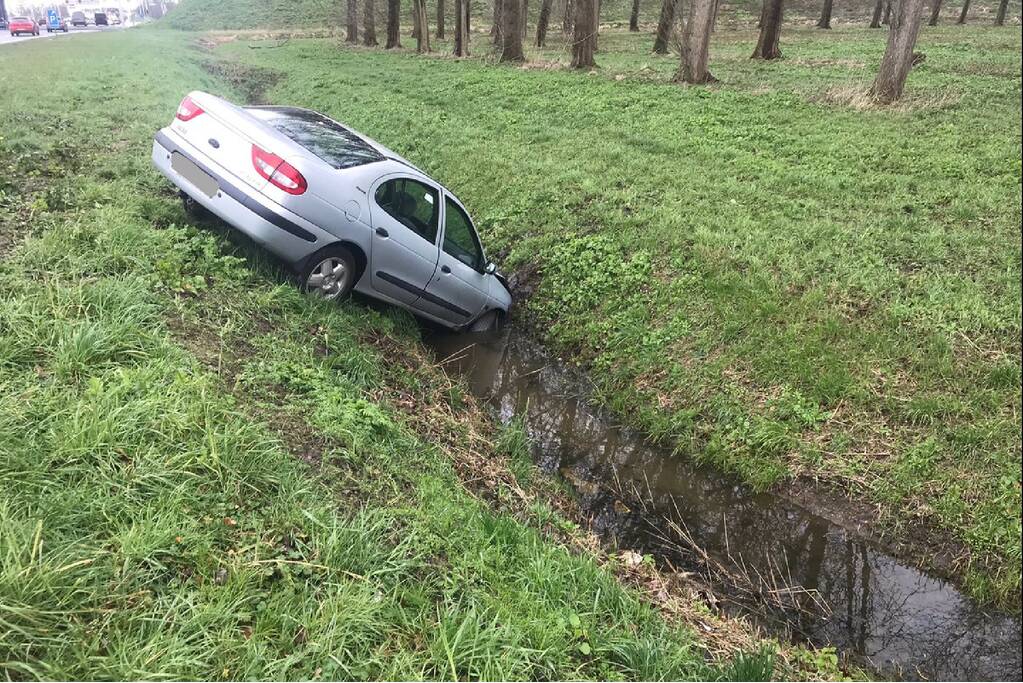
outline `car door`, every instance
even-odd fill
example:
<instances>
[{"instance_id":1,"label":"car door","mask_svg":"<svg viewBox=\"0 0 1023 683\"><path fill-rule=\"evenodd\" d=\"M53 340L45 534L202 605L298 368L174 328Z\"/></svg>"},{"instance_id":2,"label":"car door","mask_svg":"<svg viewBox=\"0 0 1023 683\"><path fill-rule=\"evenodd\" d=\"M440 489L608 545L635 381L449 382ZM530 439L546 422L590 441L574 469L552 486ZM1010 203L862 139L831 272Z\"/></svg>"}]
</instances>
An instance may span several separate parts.
<instances>
[{"instance_id":1,"label":"car door","mask_svg":"<svg viewBox=\"0 0 1023 683\"><path fill-rule=\"evenodd\" d=\"M459 203L451 195L444 193L444 227L437 268L427 288L427 293L418 304L422 309L455 325L460 325L470 322L481 312L489 299L491 277L485 273L485 258L478 236L468 215Z\"/></svg>"},{"instance_id":2,"label":"car door","mask_svg":"<svg viewBox=\"0 0 1023 683\"><path fill-rule=\"evenodd\" d=\"M436 269L438 257L438 231L440 216L440 193L438 188L420 179L399 175L393 175L380 178L371 190L370 212L373 230L371 253L371 284L377 292L396 301L414 305L424 292Z\"/></svg>"}]
</instances>

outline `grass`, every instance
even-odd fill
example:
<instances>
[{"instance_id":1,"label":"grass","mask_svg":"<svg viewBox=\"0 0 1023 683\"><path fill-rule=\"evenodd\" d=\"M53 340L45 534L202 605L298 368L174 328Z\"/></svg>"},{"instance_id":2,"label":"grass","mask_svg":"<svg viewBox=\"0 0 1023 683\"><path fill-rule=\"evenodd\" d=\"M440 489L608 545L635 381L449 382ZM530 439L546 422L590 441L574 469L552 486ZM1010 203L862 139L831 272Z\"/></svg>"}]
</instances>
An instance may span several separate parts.
<instances>
[{"instance_id":1,"label":"grass","mask_svg":"<svg viewBox=\"0 0 1023 683\"><path fill-rule=\"evenodd\" d=\"M980 26L924 28L918 47L927 60L911 74L905 99L891 110L861 105L883 47L883 33L860 27L785 30L780 63L753 63L748 58L756 34L739 24L715 35L710 65L721 85L685 89L669 83L677 59L650 56L648 36L606 31L595 74L571 73L562 43L530 54L532 69L496 66L484 41L476 39L474 59L422 58L379 50L345 49L332 40L293 40L276 50L248 50L242 41L221 46L222 57L288 73L269 90L268 99L320 109L377 138L455 188L477 218L485 241L525 286L520 309L543 337L589 369L607 403L659 439L762 488L800 480L835 488L876 509L880 528L892 539L925 537L924 557L939 547L958 557L952 570L976 597L1008 605L1018 602L1020 583L1020 31Z\"/></svg>"},{"instance_id":2,"label":"grass","mask_svg":"<svg viewBox=\"0 0 1023 683\"><path fill-rule=\"evenodd\" d=\"M691 608L738 639L725 649L621 584L596 554L576 551L567 536L549 531L549 520L572 527L530 481L519 437L491 435L446 378L426 362L410 317L353 303L337 306L304 298L261 253L187 219L174 193L148 164L151 133L166 122L183 92L200 87L236 94L200 66L208 57L180 34L135 31L3 47L0 83L9 94L0 104L0 458L0 676L21 679L422 679L758 679L786 669L771 646L736 622L721 622L694 601ZM92 66L89 80L67 79L84 56ZM500 469L505 460L517 462L519 479ZM427 408L434 420L411 419ZM483 460L489 469L465 471ZM481 473L494 480L472 484Z\"/></svg>"}]
</instances>

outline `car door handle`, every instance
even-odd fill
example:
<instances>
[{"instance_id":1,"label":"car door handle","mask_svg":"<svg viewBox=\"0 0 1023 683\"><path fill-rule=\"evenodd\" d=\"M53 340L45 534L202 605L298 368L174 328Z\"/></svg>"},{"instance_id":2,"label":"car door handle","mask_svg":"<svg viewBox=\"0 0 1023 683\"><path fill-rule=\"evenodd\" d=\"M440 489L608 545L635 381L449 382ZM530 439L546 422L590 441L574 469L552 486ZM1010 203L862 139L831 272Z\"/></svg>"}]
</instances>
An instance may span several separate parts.
<instances>
[{"instance_id":1,"label":"car door handle","mask_svg":"<svg viewBox=\"0 0 1023 683\"><path fill-rule=\"evenodd\" d=\"M376 234L380 236L385 238L389 237L389 232L385 229L381 227L379 227L375 229Z\"/></svg>"},{"instance_id":2,"label":"car door handle","mask_svg":"<svg viewBox=\"0 0 1023 683\"><path fill-rule=\"evenodd\" d=\"M441 268L441 272L445 274L449 274L451 273L451 269L448 265L443 265Z\"/></svg>"}]
</instances>

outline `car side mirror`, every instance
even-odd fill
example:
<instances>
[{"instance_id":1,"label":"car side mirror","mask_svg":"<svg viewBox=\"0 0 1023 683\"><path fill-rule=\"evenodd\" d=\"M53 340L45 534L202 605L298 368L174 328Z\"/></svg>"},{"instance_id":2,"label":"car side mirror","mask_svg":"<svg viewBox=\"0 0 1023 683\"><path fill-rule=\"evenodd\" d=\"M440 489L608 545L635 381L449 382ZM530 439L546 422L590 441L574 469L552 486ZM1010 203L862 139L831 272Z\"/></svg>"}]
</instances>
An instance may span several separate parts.
<instances>
[{"instance_id":1,"label":"car side mirror","mask_svg":"<svg viewBox=\"0 0 1023 683\"><path fill-rule=\"evenodd\" d=\"M491 275L497 272L497 265L493 262L488 262L484 270L485 273Z\"/></svg>"}]
</instances>

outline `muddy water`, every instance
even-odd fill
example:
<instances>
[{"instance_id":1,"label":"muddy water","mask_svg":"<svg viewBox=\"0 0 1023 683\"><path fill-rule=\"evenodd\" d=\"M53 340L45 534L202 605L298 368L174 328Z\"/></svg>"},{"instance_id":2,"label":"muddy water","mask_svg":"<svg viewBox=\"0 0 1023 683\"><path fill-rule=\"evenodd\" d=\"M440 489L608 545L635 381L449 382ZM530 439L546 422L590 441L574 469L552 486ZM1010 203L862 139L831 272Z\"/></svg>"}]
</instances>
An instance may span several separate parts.
<instances>
[{"instance_id":1,"label":"muddy water","mask_svg":"<svg viewBox=\"0 0 1023 683\"><path fill-rule=\"evenodd\" d=\"M520 415L531 441L535 460L543 470L563 475L574 487L584 510L607 540L627 548L678 561L684 553L659 539L655 529L664 522L658 511L683 521L692 539L711 554L732 564L742 562L749 571L781 574L788 584L814 590L827 607L789 619L788 630L818 645L830 645L888 677L973 680L1021 680L1021 628L1019 618L979 608L953 586L899 561L872 543L786 499L768 494L757 494L646 442L641 435L617 425L613 417L586 402L590 389L583 375L552 358L536 343L510 330L492 335L432 335L427 341L450 368L465 374L475 395L485 399L505 422ZM618 494L623 489L637 488L652 502L644 511L623 505Z\"/></svg>"}]
</instances>

